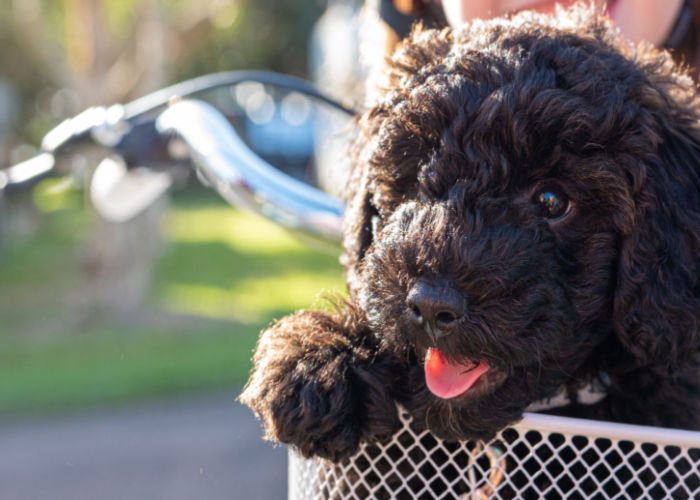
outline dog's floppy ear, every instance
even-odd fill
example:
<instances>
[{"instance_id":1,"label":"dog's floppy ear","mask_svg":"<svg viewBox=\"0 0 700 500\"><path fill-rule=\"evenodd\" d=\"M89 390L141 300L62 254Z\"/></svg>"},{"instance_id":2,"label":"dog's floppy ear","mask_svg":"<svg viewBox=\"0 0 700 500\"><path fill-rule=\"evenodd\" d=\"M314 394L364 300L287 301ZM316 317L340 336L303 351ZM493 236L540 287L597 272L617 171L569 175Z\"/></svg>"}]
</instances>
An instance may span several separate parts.
<instances>
[{"instance_id":1,"label":"dog's floppy ear","mask_svg":"<svg viewBox=\"0 0 700 500\"><path fill-rule=\"evenodd\" d=\"M369 188L370 181L367 169L362 163L355 163L349 184L352 190L348 192L349 202L344 215L345 226L343 242L344 252L341 261L345 269L348 288L352 296L357 280L357 269L372 241L372 218L377 215L377 211L372 202L372 195Z\"/></svg>"},{"instance_id":2,"label":"dog's floppy ear","mask_svg":"<svg viewBox=\"0 0 700 500\"><path fill-rule=\"evenodd\" d=\"M660 125L661 141L658 145L658 153L646 168L642 179L632 180L640 184L636 192L634 221L630 232L622 238L614 307L614 322L617 334L625 348L632 353L640 364L668 364L669 368L693 354L700 339L700 175L700 131L695 113L682 111L671 118L660 112L657 121Z\"/></svg>"}]
</instances>

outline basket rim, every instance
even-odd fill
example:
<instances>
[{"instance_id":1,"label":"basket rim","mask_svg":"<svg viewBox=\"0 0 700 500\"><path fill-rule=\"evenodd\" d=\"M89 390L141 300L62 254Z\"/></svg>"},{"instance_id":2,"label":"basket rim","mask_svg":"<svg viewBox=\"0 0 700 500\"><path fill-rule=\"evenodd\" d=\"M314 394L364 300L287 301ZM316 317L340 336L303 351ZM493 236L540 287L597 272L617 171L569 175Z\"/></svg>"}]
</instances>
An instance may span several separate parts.
<instances>
[{"instance_id":1,"label":"basket rim","mask_svg":"<svg viewBox=\"0 0 700 500\"><path fill-rule=\"evenodd\" d=\"M537 413L525 413L522 420L508 427L524 432L531 431L556 432L567 435L630 441L637 443L652 443L663 446L676 446L686 448L700 448L700 431L667 428L619 423L550 415Z\"/></svg>"}]
</instances>

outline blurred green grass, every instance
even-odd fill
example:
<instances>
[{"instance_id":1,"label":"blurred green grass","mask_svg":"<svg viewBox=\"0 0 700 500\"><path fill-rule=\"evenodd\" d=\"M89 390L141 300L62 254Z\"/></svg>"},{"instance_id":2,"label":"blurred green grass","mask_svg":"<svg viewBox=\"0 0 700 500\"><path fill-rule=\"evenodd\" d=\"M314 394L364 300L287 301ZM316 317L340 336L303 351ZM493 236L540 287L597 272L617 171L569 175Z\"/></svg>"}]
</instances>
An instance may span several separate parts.
<instances>
[{"instance_id":1,"label":"blurred green grass","mask_svg":"<svg viewBox=\"0 0 700 500\"><path fill-rule=\"evenodd\" d=\"M307 249L281 229L256 216L240 213L210 194L177 195L164 220L163 233L167 242L163 256L159 259L145 311L128 321L87 310L79 299L83 282L78 255L90 222L79 205L44 215L41 230L29 236L11 239L0 264L0 389L0 415L81 407L182 392L241 387L249 373L251 356L259 331L273 319L300 308L324 306L322 294L343 295L344 286L337 258Z\"/></svg>"}]
</instances>

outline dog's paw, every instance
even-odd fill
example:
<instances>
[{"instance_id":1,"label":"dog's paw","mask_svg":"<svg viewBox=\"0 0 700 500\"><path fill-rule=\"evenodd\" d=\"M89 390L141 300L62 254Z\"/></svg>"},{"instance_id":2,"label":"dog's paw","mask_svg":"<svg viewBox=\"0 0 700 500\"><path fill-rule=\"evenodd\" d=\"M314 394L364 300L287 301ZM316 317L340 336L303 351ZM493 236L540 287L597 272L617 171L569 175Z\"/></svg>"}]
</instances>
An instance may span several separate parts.
<instances>
[{"instance_id":1,"label":"dog's paw","mask_svg":"<svg viewBox=\"0 0 700 500\"><path fill-rule=\"evenodd\" d=\"M306 456L316 455L336 461L354 453L362 439L390 433L398 424L396 410L390 393L394 370L392 359L387 355L379 355L370 348L361 345L360 338L347 335L335 318L316 312L302 312L284 319L263 333L256 351L254 371L240 399L254 410L263 423L267 438L294 446Z\"/></svg>"},{"instance_id":2,"label":"dog's paw","mask_svg":"<svg viewBox=\"0 0 700 500\"><path fill-rule=\"evenodd\" d=\"M321 364L314 360L300 360L297 367L286 376L269 392L267 404L266 430L278 441L294 445L306 456L317 455L334 460L350 455L356 450L360 439L361 425L359 402L360 397L352 383L352 376L345 356L339 355L327 363Z\"/></svg>"}]
</instances>

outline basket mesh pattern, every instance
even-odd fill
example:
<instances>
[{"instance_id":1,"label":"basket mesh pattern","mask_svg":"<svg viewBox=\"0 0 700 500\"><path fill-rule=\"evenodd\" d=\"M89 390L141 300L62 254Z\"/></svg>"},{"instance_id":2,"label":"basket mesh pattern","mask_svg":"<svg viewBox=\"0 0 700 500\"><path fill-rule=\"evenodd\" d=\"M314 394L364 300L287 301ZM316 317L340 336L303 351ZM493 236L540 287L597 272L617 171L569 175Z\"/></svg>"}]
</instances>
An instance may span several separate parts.
<instances>
[{"instance_id":1,"label":"basket mesh pattern","mask_svg":"<svg viewBox=\"0 0 700 500\"><path fill-rule=\"evenodd\" d=\"M700 498L700 436L691 447L605 437L599 437L531 429L522 424L505 430L489 443L461 442L451 443L438 440L427 431L415 432L406 413L401 412L403 427L388 442L364 444L354 456L337 464L321 459L304 459L294 452L290 452L289 500L316 499L453 499L522 498L526 499L555 498L654 498L691 499Z\"/></svg>"}]
</instances>

